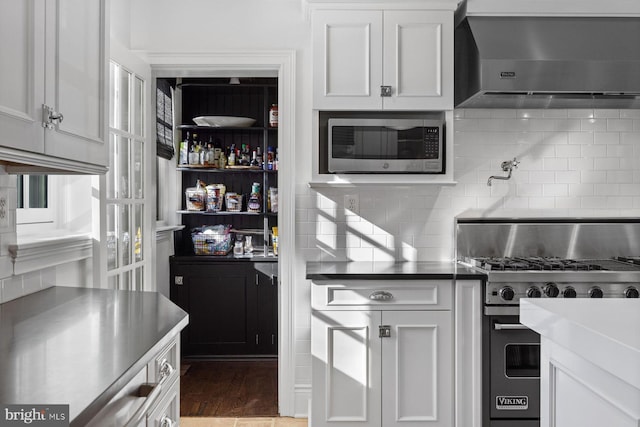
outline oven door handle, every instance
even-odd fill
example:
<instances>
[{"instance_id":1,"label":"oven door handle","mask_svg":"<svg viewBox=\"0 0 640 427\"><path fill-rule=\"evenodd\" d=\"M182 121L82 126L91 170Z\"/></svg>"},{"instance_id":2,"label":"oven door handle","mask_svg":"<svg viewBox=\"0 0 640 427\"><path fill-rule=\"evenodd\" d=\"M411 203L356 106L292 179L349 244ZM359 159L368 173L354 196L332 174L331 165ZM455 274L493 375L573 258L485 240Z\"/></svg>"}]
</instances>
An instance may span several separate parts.
<instances>
[{"instance_id":1,"label":"oven door handle","mask_svg":"<svg viewBox=\"0 0 640 427\"><path fill-rule=\"evenodd\" d=\"M495 323L494 325L494 329L497 330L525 330L530 329L526 326L518 323L516 324L511 324Z\"/></svg>"}]
</instances>

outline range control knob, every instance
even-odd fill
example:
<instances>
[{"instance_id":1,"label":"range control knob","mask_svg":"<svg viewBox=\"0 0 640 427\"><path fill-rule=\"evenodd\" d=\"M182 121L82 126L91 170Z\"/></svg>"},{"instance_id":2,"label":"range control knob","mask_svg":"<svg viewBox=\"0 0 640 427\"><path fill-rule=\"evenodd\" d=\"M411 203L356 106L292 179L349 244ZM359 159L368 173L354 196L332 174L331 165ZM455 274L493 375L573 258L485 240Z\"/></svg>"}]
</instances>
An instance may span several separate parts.
<instances>
[{"instance_id":1,"label":"range control knob","mask_svg":"<svg viewBox=\"0 0 640 427\"><path fill-rule=\"evenodd\" d=\"M564 289L562 294L564 298L576 298L577 294L575 289L573 287L569 286Z\"/></svg>"},{"instance_id":2,"label":"range control knob","mask_svg":"<svg viewBox=\"0 0 640 427\"><path fill-rule=\"evenodd\" d=\"M504 286L506 287L501 288L499 292L500 297L504 300L507 301L512 301L515 295L514 289L509 286Z\"/></svg>"},{"instance_id":3,"label":"range control knob","mask_svg":"<svg viewBox=\"0 0 640 427\"><path fill-rule=\"evenodd\" d=\"M552 282L550 282L545 285L543 289L545 296L553 298L557 297L559 293L559 290L556 284Z\"/></svg>"},{"instance_id":4,"label":"range control knob","mask_svg":"<svg viewBox=\"0 0 640 427\"><path fill-rule=\"evenodd\" d=\"M603 298L603 292L601 288L597 287L593 287L588 290L588 294L590 298Z\"/></svg>"},{"instance_id":5,"label":"range control knob","mask_svg":"<svg viewBox=\"0 0 640 427\"><path fill-rule=\"evenodd\" d=\"M527 288L527 294L526 292L527 297L532 298L540 298L541 296L541 292L539 288L535 286L534 286Z\"/></svg>"},{"instance_id":6,"label":"range control knob","mask_svg":"<svg viewBox=\"0 0 640 427\"><path fill-rule=\"evenodd\" d=\"M625 298L639 298L640 294L638 290L634 287L627 287L629 288L625 289L624 294Z\"/></svg>"}]
</instances>

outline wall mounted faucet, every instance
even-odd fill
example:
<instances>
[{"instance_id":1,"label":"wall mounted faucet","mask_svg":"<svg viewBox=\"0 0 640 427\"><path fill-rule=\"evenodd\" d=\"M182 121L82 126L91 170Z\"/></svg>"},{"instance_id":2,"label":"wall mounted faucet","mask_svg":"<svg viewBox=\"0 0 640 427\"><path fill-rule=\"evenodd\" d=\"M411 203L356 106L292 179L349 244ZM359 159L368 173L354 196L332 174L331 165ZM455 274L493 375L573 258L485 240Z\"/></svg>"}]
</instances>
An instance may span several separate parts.
<instances>
[{"instance_id":1,"label":"wall mounted faucet","mask_svg":"<svg viewBox=\"0 0 640 427\"><path fill-rule=\"evenodd\" d=\"M517 167L517 166L520 162L517 161L515 156L513 160L505 161L501 163L501 167L504 172L508 172L508 176L490 176L487 182L487 186L491 186L493 178L494 179L504 180L508 180L511 178L512 170Z\"/></svg>"}]
</instances>

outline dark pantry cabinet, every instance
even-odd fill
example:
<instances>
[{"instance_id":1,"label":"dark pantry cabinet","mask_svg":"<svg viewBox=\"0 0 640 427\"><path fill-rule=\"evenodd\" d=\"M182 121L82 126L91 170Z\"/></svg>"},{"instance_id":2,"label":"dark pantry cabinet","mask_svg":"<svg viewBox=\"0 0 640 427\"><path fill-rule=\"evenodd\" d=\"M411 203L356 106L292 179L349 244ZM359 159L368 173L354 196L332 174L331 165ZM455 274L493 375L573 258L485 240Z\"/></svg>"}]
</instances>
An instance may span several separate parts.
<instances>
[{"instance_id":1,"label":"dark pantry cabinet","mask_svg":"<svg viewBox=\"0 0 640 427\"><path fill-rule=\"evenodd\" d=\"M248 261L208 262L200 257L173 257L170 261L171 279L171 299L189 314L189 324L182 333L182 347L184 355L195 357L236 356L255 355L277 355L277 277L265 274L255 267L257 263Z\"/></svg>"}]
</instances>

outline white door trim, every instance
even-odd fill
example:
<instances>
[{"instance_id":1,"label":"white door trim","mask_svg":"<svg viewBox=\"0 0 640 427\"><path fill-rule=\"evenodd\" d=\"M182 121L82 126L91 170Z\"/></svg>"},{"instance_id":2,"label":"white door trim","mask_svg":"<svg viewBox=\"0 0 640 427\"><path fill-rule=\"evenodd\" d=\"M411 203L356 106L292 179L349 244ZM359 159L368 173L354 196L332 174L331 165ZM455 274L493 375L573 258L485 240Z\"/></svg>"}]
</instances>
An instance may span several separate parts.
<instances>
[{"instance_id":1,"label":"white door trim","mask_svg":"<svg viewBox=\"0 0 640 427\"><path fill-rule=\"evenodd\" d=\"M222 51L183 53L145 52L144 56L151 65L154 77L260 76L273 76L278 78L278 96L279 130L278 134L279 160L279 210L278 217L279 239L279 339L278 376L278 392L279 412L281 416L294 416L295 387L294 302L295 287L293 282L295 231L295 175L294 171L295 151L294 141L295 131L295 50L280 51Z\"/></svg>"}]
</instances>

